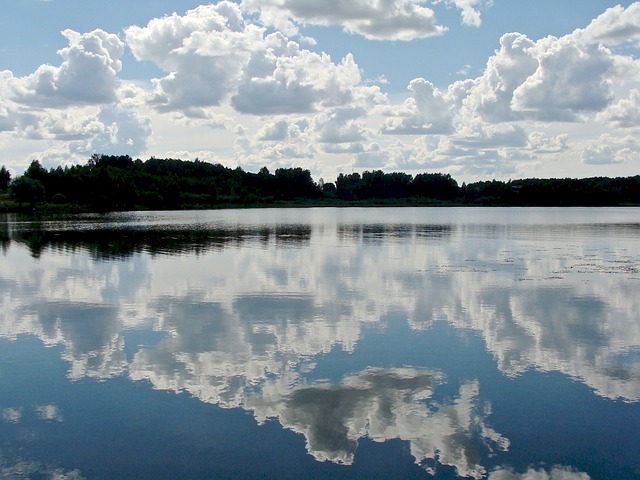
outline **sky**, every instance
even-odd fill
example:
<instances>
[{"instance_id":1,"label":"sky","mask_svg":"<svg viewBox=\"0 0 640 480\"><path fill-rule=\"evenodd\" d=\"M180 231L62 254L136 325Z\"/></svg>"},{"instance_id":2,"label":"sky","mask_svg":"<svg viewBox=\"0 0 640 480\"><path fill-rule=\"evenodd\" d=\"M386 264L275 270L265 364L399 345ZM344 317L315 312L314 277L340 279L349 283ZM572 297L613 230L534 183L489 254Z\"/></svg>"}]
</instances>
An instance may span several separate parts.
<instances>
[{"instance_id":1,"label":"sky","mask_svg":"<svg viewBox=\"0 0 640 480\"><path fill-rule=\"evenodd\" d=\"M640 175L640 2L591 0L229 0L219 2L136 0L5 0L0 7L0 161L17 177L35 158L48 168L86 163L93 153L207 161L255 173L264 166L270 169L300 167L310 170L315 180L334 181L338 174L376 170L411 173L438 172L451 174L459 183L492 180Z\"/></svg>"}]
</instances>

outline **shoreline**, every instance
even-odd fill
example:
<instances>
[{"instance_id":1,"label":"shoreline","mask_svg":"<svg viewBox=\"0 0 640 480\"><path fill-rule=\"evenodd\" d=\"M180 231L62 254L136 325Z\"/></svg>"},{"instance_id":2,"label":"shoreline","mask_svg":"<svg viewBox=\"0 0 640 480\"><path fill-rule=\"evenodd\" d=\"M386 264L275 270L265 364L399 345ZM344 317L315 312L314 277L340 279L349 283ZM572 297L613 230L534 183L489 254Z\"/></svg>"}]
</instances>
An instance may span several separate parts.
<instances>
[{"instance_id":1,"label":"shoreline","mask_svg":"<svg viewBox=\"0 0 640 480\"><path fill-rule=\"evenodd\" d=\"M120 212L175 211L263 209L314 208L409 208L416 207L439 208L566 208L638 208L640 204L631 203L617 204L569 204L546 205L538 204L505 204L450 202L441 202L408 198L388 200L380 199L356 200L327 200L315 201L311 200L291 201L280 201L268 203L229 203L213 205L184 205L177 208L153 209L143 207L128 209L99 210L87 205L55 204L39 204L34 207L18 206L12 202L8 205L3 202L0 206L0 214L17 214L36 217L49 216L53 217L70 215L91 214L106 214Z\"/></svg>"}]
</instances>

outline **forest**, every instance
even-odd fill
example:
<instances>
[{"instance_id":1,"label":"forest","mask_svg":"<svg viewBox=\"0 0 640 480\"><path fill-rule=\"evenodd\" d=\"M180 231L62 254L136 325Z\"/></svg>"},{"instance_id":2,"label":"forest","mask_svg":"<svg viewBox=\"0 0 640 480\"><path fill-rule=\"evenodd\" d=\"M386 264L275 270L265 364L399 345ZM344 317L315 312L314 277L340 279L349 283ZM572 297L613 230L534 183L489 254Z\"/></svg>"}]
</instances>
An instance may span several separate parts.
<instances>
[{"instance_id":1,"label":"forest","mask_svg":"<svg viewBox=\"0 0 640 480\"><path fill-rule=\"evenodd\" d=\"M272 174L265 166L257 173L246 172L239 167L234 169L197 160L191 161L151 158L145 161L128 157L95 154L83 165L46 169L35 159L22 176L13 179L4 165L0 170L0 211L55 211L66 212L232 208L236 207L352 205L464 205L505 206L603 206L640 205L640 176L612 178L600 177L577 179L527 179L504 181L482 181L460 185L447 173L421 173L414 176L401 172L386 173L379 170L339 175L334 182L314 181L309 170L298 167L277 169Z\"/></svg>"}]
</instances>

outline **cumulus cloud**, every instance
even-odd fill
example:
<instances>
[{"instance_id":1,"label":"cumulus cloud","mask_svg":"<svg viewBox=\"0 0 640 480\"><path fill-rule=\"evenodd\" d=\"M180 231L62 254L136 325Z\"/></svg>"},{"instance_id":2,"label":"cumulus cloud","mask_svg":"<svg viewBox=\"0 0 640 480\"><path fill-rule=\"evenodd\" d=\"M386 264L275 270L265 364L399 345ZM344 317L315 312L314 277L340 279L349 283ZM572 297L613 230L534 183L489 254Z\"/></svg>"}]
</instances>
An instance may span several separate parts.
<instances>
[{"instance_id":1,"label":"cumulus cloud","mask_svg":"<svg viewBox=\"0 0 640 480\"><path fill-rule=\"evenodd\" d=\"M8 81L12 78L11 72L7 71L0 71L0 132L11 131L16 127L16 113L13 105L9 103L6 97L7 93L4 91L7 89L2 87L7 85Z\"/></svg>"},{"instance_id":2,"label":"cumulus cloud","mask_svg":"<svg viewBox=\"0 0 640 480\"><path fill-rule=\"evenodd\" d=\"M610 73L614 65L611 54L606 48L598 47L580 48L571 37L558 38L550 37L536 44L538 67L513 93L512 105L514 110L531 114L536 118L552 120L574 120L576 114L583 112L597 112L605 108L612 99Z\"/></svg>"},{"instance_id":3,"label":"cumulus cloud","mask_svg":"<svg viewBox=\"0 0 640 480\"><path fill-rule=\"evenodd\" d=\"M581 40L587 43L600 43L611 46L634 42L637 46L640 39L640 2L635 2L626 8L620 5L610 8L591 22L585 29L578 29L575 33Z\"/></svg>"},{"instance_id":4,"label":"cumulus cloud","mask_svg":"<svg viewBox=\"0 0 640 480\"><path fill-rule=\"evenodd\" d=\"M405 134L442 134L451 133L453 127L452 123L454 113L452 101L448 96L437 88L430 82L420 77L411 81L408 88L413 94L404 103L401 109L391 108L387 111L394 112L394 116L383 123L382 133Z\"/></svg>"},{"instance_id":5,"label":"cumulus cloud","mask_svg":"<svg viewBox=\"0 0 640 480\"><path fill-rule=\"evenodd\" d=\"M95 114L82 109L57 110L46 110L33 113L16 110L12 116L17 137L32 140L43 140L59 142L52 148L63 155L76 154L106 153L135 155L146 151L147 141L151 134L150 119L142 115L135 110L124 105L109 104L101 107Z\"/></svg>"},{"instance_id":6,"label":"cumulus cloud","mask_svg":"<svg viewBox=\"0 0 640 480\"><path fill-rule=\"evenodd\" d=\"M342 26L347 32L354 33L373 40L410 40L440 35L447 31L445 27L438 25L433 10L421 5L423 2L415 0L356 0L348 2L337 0L321 2L310 0L243 0L242 5L249 12L260 12L261 21L267 25L274 26L281 29L290 35L298 32L297 24L302 23L329 26L333 25Z\"/></svg>"},{"instance_id":7,"label":"cumulus cloud","mask_svg":"<svg viewBox=\"0 0 640 480\"><path fill-rule=\"evenodd\" d=\"M518 473L509 468L503 467L497 469L491 472L488 477L489 480L588 480L591 478L587 473L579 471L571 467L565 466L554 466L550 469L538 468L530 467L525 473Z\"/></svg>"},{"instance_id":8,"label":"cumulus cloud","mask_svg":"<svg viewBox=\"0 0 640 480\"><path fill-rule=\"evenodd\" d=\"M582 43L575 34L559 38L548 37L535 42L520 33L507 33L500 40L500 48L488 61L484 74L471 82L459 82L458 93L464 95L462 117L475 118L487 122L501 122L531 120L538 121L580 121L581 115L597 113L605 109L613 99L613 80L618 73L615 55L602 45Z\"/></svg>"},{"instance_id":9,"label":"cumulus cloud","mask_svg":"<svg viewBox=\"0 0 640 480\"><path fill-rule=\"evenodd\" d=\"M269 124L262 128L258 134L258 139L264 141L282 141L288 139L290 135L290 127L289 123L285 120L281 120L274 123Z\"/></svg>"},{"instance_id":10,"label":"cumulus cloud","mask_svg":"<svg viewBox=\"0 0 640 480\"><path fill-rule=\"evenodd\" d=\"M217 130L223 130L240 134L244 133L244 127L238 123L236 119L231 116L221 113L216 113L215 109L207 108L191 108L177 112L173 112L171 115L174 125L189 127L196 126L205 126Z\"/></svg>"},{"instance_id":11,"label":"cumulus cloud","mask_svg":"<svg viewBox=\"0 0 640 480\"><path fill-rule=\"evenodd\" d=\"M434 389L444 379L441 373L418 368L404 367L400 368L369 368L356 375L346 377L338 384L303 385L292 389L283 381L266 382L261 395L248 397L246 403L260 423L269 418L277 418L283 426L305 435L308 452L318 460L346 464L353 462L359 439L366 437L379 441L399 438L408 442L416 463L421 464L427 459L437 459L441 464L454 466L458 475L482 479L487 470L480 464L479 445L487 448L490 452L507 450L510 441L487 425L485 416L489 409L484 411L478 400L479 384L473 381L461 385L458 395L452 402L440 404L432 400ZM429 400L429 408L424 404Z\"/></svg>"},{"instance_id":12,"label":"cumulus cloud","mask_svg":"<svg viewBox=\"0 0 640 480\"><path fill-rule=\"evenodd\" d=\"M316 150L314 146L309 144L305 145L301 143L260 143L256 144L249 142L243 142L242 150L236 154L236 160L244 166L251 165L255 167L253 171L267 164L272 168L285 167L290 167L293 159L297 161L314 158L316 154Z\"/></svg>"},{"instance_id":13,"label":"cumulus cloud","mask_svg":"<svg viewBox=\"0 0 640 480\"><path fill-rule=\"evenodd\" d=\"M266 76L245 78L238 88L237 94L232 97L232 105L239 112L261 115L274 114L311 113L319 107L334 107L348 104L356 100L356 90L361 82L360 72L351 54L347 55L340 64L334 64L328 55L319 55L302 49L291 56L282 56L275 59L272 72ZM377 87L360 87L367 90L377 91Z\"/></svg>"},{"instance_id":14,"label":"cumulus cloud","mask_svg":"<svg viewBox=\"0 0 640 480\"><path fill-rule=\"evenodd\" d=\"M550 137L540 132L532 132L528 138L528 148L534 151L538 154L551 153L559 153L569 149L568 142L569 137L568 134L560 134Z\"/></svg>"},{"instance_id":15,"label":"cumulus cloud","mask_svg":"<svg viewBox=\"0 0 640 480\"><path fill-rule=\"evenodd\" d=\"M622 38L624 31L634 37L635 8L613 8L584 30L579 30L560 38L548 37L535 41L520 33L506 33L500 40L500 48L488 60L484 72L477 78L454 82L444 91L425 79L415 79L409 83L410 96L401 104L390 105L381 111L388 117L383 121L380 132L391 135L416 134L438 138L429 149L406 143L402 148L383 144L374 150L366 149L355 157L355 166L437 165L452 168L459 167L474 175L515 173L517 162L539 163L536 158L571 151L568 133L560 131L552 135L541 133L541 126L552 122L556 124L598 121L625 128L634 128L639 124L640 98L637 87L638 67L631 57L620 56L602 43L614 44L616 36ZM583 151L582 162L592 164L622 163L631 161L636 146L618 142L590 145Z\"/></svg>"},{"instance_id":16,"label":"cumulus cloud","mask_svg":"<svg viewBox=\"0 0 640 480\"><path fill-rule=\"evenodd\" d=\"M236 149L235 160L245 168L250 167L254 172L263 166L267 166L271 169L282 167L290 167L293 160L297 165L306 160L313 159L317 153L316 144L313 140L312 130L309 122L305 119L287 119L283 118L274 122L267 123L252 137L240 136L236 141Z\"/></svg>"},{"instance_id":17,"label":"cumulus cloud","mask_svg":"<svg viewBox=\"0 0 640 480\"><path fill-rule=\"evenodd\" d=\"M42 419L40 420L63 422L63 417L58 407L52 404L48 404L35 407L35 412L38 418Z\"/></svg>"},{"instance_id":18,"label":"cumulus cloud","mask_svg":"<svg viewBox=\"0 0 640 480\"><path fill-rule=\"evenodd\" d=\"M588 123L597 136L612 128L635 129L640 123L640 65L634 56L640 40L640 3L610 8L586 26L564 36L534 40L518 32L504 34L481 74L445 86L424 78L410 80L405 98L395 101L364 76L353 54L338 58L304 48L303 25L342 26L345 30L372 40L407 40L441 34L447 29L437 23L432 9L457 8L465 25L479 26L492 0L387 0L344 2L312 2L308 0L246 0L237 3L225 0L124 29L124 40L98 29L88 33L63 31L69 46L60 50L61 65L43 65L30 75L15 78L11 71L0 72L0 131L4 145L11 139L52 142L34 149L67 152L68 159L91 152L143 154L152 131L150 120L142 113L151 105L159 132L157 146L162 144L163 125L175 130L202 125L235 133L236 145L225 145L227 162L245 165L264 164L261 155L275 166L290 159L314 159L315 164L335 168L336 164L382 168L425 167L455 169L469 174L479 168L493 176L529 165L541 165L562 151L588 164L629 163L636 147L617 143L608 146L578 138L574 127L563 123ZM119 80L125 43L138 61L153 63L162 72L148 84ZM169 144L163 150L184 149L184 145ZM209 148L204 144L193 145L194 151ZM467 65L458 74L469 74Z\"/></svg>"},{"instance_id":19,"label":"cumulus cloud","mask_svg":"<svg viewBox=\"0 0 640 480\"><path fill-rule=\"evenodd\" d=\"M640 91L637 89L632 89L629 93L628 98L621 99L616 103L610 106L606 111L599 115L599 119L612 122L615 126L623 128L635 128L640 126Z\"/></svg>"},{"instance_id":20,"label":"cumulus cloud","mask_svg":"<svg viewBox=\"0 0 640 480\"><path fill-rule=\"evenodd\" d=\"M381 148L379 144L375 143L369 146L363 151L358 153L354 156L353 165L355 167L359 167L367 169L377 169L385 167L390 160L390 157L387 150Z\"/></svg>"},{"instance_id":21,"label":"cumulus cloud","mask_svg":"<svg viewBox=\"0 0 640 480\"><path fill-rule=\"evenodd\" d=\"M454 86L460 96L464 95L464 106L470 117L481 117L484 121L495 122L517 120L523 117L511 109L511 104L514 92L530 76L534 74L538 67L538 61L530 54L535 43L526 36L518 33L510 33L502 36L500 40L500 49L488 61L483 75L472 82L461 82Z\"/></svg>"},{"instance_id":22,"label":"cumulus cloud","mask_svg":"<svg viewBox=\"0 0 640 480\"><path fill-rule=\"evenodd\" d=\"M595 165L621 164L626 162L630 162L637 158L640 154L640 146L634 137L630 136L622 137L615 137L608 134L602 134L597 143L588 145L583 151L581 155L582 162L586 164Z\"/></svg>"},{"instance_id":23,"label":"cumulus cloud","mask_svg":"<svg viewBox=\"0 0 640 480\"><path fill-rule=\"evenodd\" d=\"M530 161L530 156L525 149L527 139L526 132L520 127L506 124L487 128L474 134L470 132L464 135L441 136L437 135L419 138L412 143L398 142L388 145L378 145L373 149L368 149L355 157L355 166L366 168L383 168L387 170L416 171L443 171L456 175L462 173L478 176L514 176L521 161Z\"/></svg>"},{"instance_id":24,"label":"cumulus cloud","mask_svg":"<svg viewBox=\"0 0 640 480\"><path fill-rule=\"evenodd\" d=\"M32 460L26 460L20 457L10 456L10 460L3 455L0 455L0 473L3 478L14 480L30 479L35 478L54 480L84 480L84 478L79 470L66 470Z\"/></svg>"},{"instance_id":25,"label":"cumulus cloud","mask_svg":"<svg viewBox=\"0 0 640 480\"><path fill-rule=\"evenodd\" d=\"M318 136L318 140L323 143L338 144L362 142L367 139L367 132L364 123L361 119L366 115L365 109L346 109L336 109L316 118L314 126Z\"/></svg>"},{"instance_id":26,"label":"cumulus cloud","mask_svg":"<svg viewBox=\"0 0 640 480\"><path fill-rule=\"evenodd\" d=\"M478 27L482 24L480 9L490 7L494 4L492 0L446 0L446 4L455 6L456 8L460 10L463 25Z\"/></svg>"},{"instance_id":27,"label":"cumulus cloud","mask_svg":"<svg viewBox=\"0 0 640 480\"><path fill-rule=\"evenodd\" d=\"M266 165L271 170L283 167L291 167L293 161L298 166L306 166L310 161L315 159L320 151L327 153L349 153L361 150L360 143L354 139L363 134L360 129L360 125L357 119L360 110L339 109L314 116L286 117L265 124L252 136L242 136L237 138L236 143L237 148L235 160L245 168L249 168L255 171Z\"/></svg>"},{"instance_id":28,"label":"cumulus cloud","mask_svg":"<svg viewBox=\"0 0 640 480\"><path fill-rule=\"evenodd\" d=\"M460 127L455 137L451 138L451 142L459 147L471 149L475 150L480 149L493 149L501 147L526 147L528 139L524 128L518 124L509 123L489 124L476 123L471 125L467 125Z\"/></svg>"},{"instance_id":29,"label":"cumulus cloud","mask_svg":"<svg viewBox=\"0 0 640 480\"><path fill-rule=\"evenodd\" d=\"M442 373L410 368L398 369L377 369L371 368L355 376L346 378L340 385L323 384L300 387L291 391L281 391L281 382L270 382L264 386L262 396L248 398L248 406L261 423L270 417L277 417L284 426L304 434L307 440L308 451L319 461L329 460L337 463L352 464L359 438L366 436L370 430L373 437L379 437L385 430L394 428L389 423L401 422L404 426L413 404L429 399L433 394L434 385L442 381Z\"/></svg>"},{"instance_id":30,"label":"cumulus cloud","mask_svg":"<svg viewBox=\"0 0 640 480\"><path fill-rule=\"evenodd\" d=\"M381 96L378 87L363 85L359 68L352 55L347 55L340 63L334 63L329 56L305 50L279 32L267 34L264 28L245 21L239 6L229 2L222 2L216 5L201 6L181 16L177 15L153 20L145 27L132 26L126 30L127 41L137 59L152 61L168 74L154 81L155 89L151 101L161 110L183 110L220 105L228 100L237 112L258 115L309 113L323 107L335 107L358 101Z\"/></svg>"},{"instance_id":31,"label":"cumulus cloud","mask_svg":"<svg viewBox=\"0 0 640 480\"><path fill-rule=\"evenodd\" d=\"M9 407L2 410L2 417L3 421L10 423L19 423L22 417L22 407Z\"/></svg>"},{"instance_id":32,"label":"cumulus cloud","mask_svg":"<svg viewBox=\"0 0 640 480\"><path fill-rule=\"evenodd\" d=\"M171 71L180 66L180 59L179 54L183 54L190 50L198 51L199 46L203 48L202 53L215 53L216 49L222 50L226 47L225 43L241 39L232 34L243 33L244 23L240 9L234 3L223 1L216 5L203 5L189 11L183 16L176 13L170 16L152 19L146 27L131 26L125 30L127 43L135 57L139 60L151 60L164 70ZM210 34L207 38L204 34Z\"/></svg>"},{"instance_id":33,"label":"cumulus cloud","mask_svg":"<svg viewBox=\"0 0 640 480\"><path fill-rule=\"evenodd\" d=\"M154 103L166 109L185 108L197 106L219 105L221 101L229 92L240 76L243 67L249 60L252 45L262 40L262 30L254 26L245 26L239 7L231 2L223 1L216 5L203 5L189 11L183 16L176 14L168 17L152 19L145 27L131 26L125 30L127 43L136 59L151 61L168 74L164 77L155 80Z\"/></svg>"},{"instance_id":34,"label":"cumulus cloud","mask_svg":"<svg viewBox=\"0 0 640 480\"><path fill-rule=\"evenodd\" d=\"M97 131L87 144L80 148L89 153L99 152L106 154L122 154L137 155L147 150L147 141L151 134L150 119L139 114L133 110L118 106L106 106L101 109L96 118Z\"/></svg>"},{"instance_id":35,"label":"cumulus cloud","mask_svg":"<svg viewBox=\"0 0 640 480\"><path fill-rule=\"evenodd\" d=\"M369 145L361 152L357 153L354 157L353 166L368 169L385 169L390 170L407 169L411 169L413 164L421 161L417 159L422 151L413 144L407 144L397 141L389 145L381 145L375 142ZM422 159L430 158L425 155Z\"/></svg>"},{"instance_id":36,"label":"cumulus cloud","mask_svg":"<svg viewBox=\"0 0 640 480\"><path fill-rule=\"evenodd\" d=\"M32 74L25 77L9 78L8 82L11 97L15 102L40 107L65 107L73 105L109 103L116 100L117 75L122 67L121 58L124 51L124 44L115 34L111 34L99 29L83 34L67 29L62 32L70 44L57 52L64 59L60 66L42 65Z\"/></svg>"},{"instance_id":37,"label":"cumulus cloud","mask_svg":"<svg viewBox=\"0 0 640 480\"><path fill-rule=\"evenodd\" d=\"M273 167L277 167L281 161L285 162L289 159L298 159L313 158L315 155L309 122L305 119L282 119L269 123L259 130L253 139L241 137L236 141L240 151L237 156L238 161L245 165L249 164L261 167L268 163Z\"/></svg>"}]
</instances>

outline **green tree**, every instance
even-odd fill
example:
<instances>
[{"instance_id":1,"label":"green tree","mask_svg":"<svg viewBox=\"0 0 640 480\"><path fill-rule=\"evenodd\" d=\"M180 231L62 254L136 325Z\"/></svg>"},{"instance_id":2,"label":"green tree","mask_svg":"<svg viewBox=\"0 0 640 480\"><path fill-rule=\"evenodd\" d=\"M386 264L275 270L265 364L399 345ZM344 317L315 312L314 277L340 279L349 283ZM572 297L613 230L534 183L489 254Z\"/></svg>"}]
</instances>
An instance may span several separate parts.
<instances>
[{"instance_id":1,"label":"green tree","mask_svg":"<svg viewBox=\"0 0 640 480\"><path fill-rule=\"evenodd\" d=\"M275 176L279 193L282 198L289 200L297 198L313 198L318 197L319 193L312 179L310 171L299 167L293 168L280 168L275 171Z\"/></svg>"},{"instance_id":2,"label":"green tree","mask_svg":"<svg viewBox=\"0 0 640 480\"><path fill-rule=\"evenodd\" d=\"M42 182L45 180L48 175L48 171L44 168L38 160L33 160L30 165L25 172L25 176L26 176L34 180L38 180Z\"/></svg>"},{"instance_id":3,"label":"green tree","mask_svg":"<svg viewBox=\"0 0 640 480\"><path fill-rule=\"evenodd\" d=\"M460 191L456 182L449 174L435 173L425 173L416 175L411 183L410 190L412 195L415 196L443 200L454 200L458 195Z\"/></svg>"},{"instance_id":4,"label":"green tree","mask_svg":"<svg viewBox=\"0 0 640 480\"><path fill-rule=\"evenodd\" d=\"M359 192L361 189L361 178L359 173L355 172L354 173L347 175L340 173L336 181L336 192L339 198L345 200L357 200L359 197Z\"/></svg>"},{"instance_id":5,"label":"green tree","mask_svg":"<svg viewBox=\"0 0 640 480\"><path fill-rule=\"evenodd\" d=\"M385 198L385 174L380 169L375 171L364 171L360 182L359 195L362 199L371 198L379 198L377 199Z\"/></svg>"},{"instance_id":6,"label":"green tree","mask_svg":"<svg viewBox=\"0 0 640 480\"><path fill-rule=\"evenodd\" d=\"M27 203L33 208L37 202L44 200L45 194L45 188L39 180L35 180L25 175L24 175L12 181L11 188L11 195L14 200L20 204Z\"/></svg>"},{"instance_id":7,"label":"green tree","mask_svg":"<svg viewBox=\"0 0 640 480\"><path fill-rule=\"evenodd\" d=\"M3 165L0 170L0 190L6 190L9 186L11 179L11 175L4 165Z\"/></svg>"}]
</instances>

